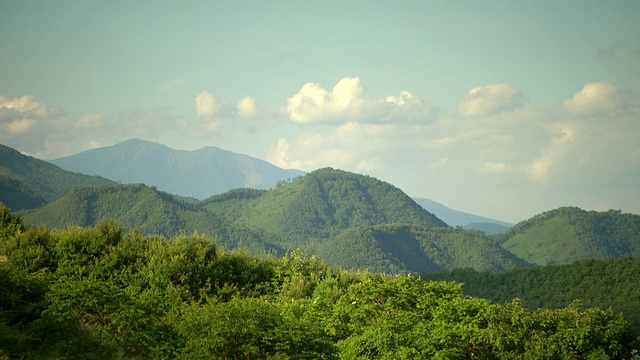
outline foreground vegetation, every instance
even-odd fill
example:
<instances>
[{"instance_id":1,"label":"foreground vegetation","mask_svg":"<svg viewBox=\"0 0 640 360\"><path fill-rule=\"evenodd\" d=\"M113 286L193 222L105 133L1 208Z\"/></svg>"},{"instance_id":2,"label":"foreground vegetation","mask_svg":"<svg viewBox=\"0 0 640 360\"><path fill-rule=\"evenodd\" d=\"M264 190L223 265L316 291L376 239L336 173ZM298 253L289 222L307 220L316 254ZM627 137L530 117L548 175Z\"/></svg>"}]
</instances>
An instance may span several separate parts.
<instances>
[{"instance_id":1,"label":"foreground vegetation","mask_svg":"<svg viewBox=\"0 0 640 360\"><path fill-rule=\"evenodd\" d=\"M613 310L585 309L577 302L558 310L528 310L517 300L503 305L493 304L487 300L464 296L462 284L451 282L427 282L413 276L390 276L348 272L329 267L314 257L294 250L281 259L252 256L242 250L222 251L211 238L182 235L170 239L133 232L125 233L114 221L104 221L94 227L49 231L43 228L27 228L5 208L0 208L0 357L36 359L44 358L79 359L127 358L224 359L307 359L311 358L378 359L413 358L470 359L542 359L625 359L637 357L638 339L627 321Z\"/></svg>"}]
</instances>

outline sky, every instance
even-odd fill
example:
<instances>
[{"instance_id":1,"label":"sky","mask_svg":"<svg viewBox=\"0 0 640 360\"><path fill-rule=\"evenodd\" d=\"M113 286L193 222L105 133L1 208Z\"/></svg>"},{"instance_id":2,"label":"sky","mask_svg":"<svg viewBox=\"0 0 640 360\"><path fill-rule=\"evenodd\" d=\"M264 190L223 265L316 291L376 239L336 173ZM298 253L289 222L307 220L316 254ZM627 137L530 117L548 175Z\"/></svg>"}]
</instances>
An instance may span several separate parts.
<instances>
[{"instance_id":1,"label":"sky","mask_svg":"<svg viewBox=\"0 0 640 360\"><path fill-rule=\"evenodd\" d=\"M411 196L432 199L455 209L514 223L561 206L577 206L587 210L618 209L640 215L640 0L498 1L240 1L0 1L0 143L41 159L53 159L135 138L162 143L176 149L192 150L212 146L266 160L280 167L311 171L325 166L369 175L397 186Z\"/></svg>"}]
</instances>

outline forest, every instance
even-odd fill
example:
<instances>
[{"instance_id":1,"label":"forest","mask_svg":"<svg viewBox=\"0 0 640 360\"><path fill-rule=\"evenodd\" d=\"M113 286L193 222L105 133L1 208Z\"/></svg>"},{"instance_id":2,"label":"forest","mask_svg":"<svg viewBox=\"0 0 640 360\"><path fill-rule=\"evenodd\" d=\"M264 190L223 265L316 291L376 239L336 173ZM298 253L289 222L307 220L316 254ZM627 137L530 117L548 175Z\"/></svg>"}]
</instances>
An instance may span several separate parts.
<instances>
[{"instance_id":1,"label":"forest","mask_svg":"<svg viewBox=\"0 0 640 360\"><path fill-rule=\"evenodd\" d=\"M72 226L56 230L27 225L7 208L0 206L0 358L43 359L396 359L638 359L639 337L622 314L610 309L590 308L577 301L558 309L528 310L518 298L502 304L466 295L463 284L450 281L425 281L414 275L390 275L348 271L328 265L315 256L292 250L282 257L252 255L241 248L225 250L217 245L216 239L196 234L181 234L170 238L142 233L135 228L127 231L113 220L104 220L93 226Z\"/></svg>"},{"instance_id":2,"label":"forest","mask_svg":"<svg viewBox=\"0 0 640 360\"><path fill-rule=\"evenodd\" d=\"M532 268L514 268L500 273L480 272L473 269L457 269L435 273L422 273L422 278L426 280L459 282L465 284L464 293L471 296L485 298L497 303L503 303L519 297L523 306L532 309L544 308L553 309L563 308L578 298L585 307L611 308L617 312L622 312L627 320L631 322L635 330L640 330L640 291L638 287L638 274L640 274L640 258L621 257L608 259L585 259L566 264Z\"/></svg>"}]
</instances>

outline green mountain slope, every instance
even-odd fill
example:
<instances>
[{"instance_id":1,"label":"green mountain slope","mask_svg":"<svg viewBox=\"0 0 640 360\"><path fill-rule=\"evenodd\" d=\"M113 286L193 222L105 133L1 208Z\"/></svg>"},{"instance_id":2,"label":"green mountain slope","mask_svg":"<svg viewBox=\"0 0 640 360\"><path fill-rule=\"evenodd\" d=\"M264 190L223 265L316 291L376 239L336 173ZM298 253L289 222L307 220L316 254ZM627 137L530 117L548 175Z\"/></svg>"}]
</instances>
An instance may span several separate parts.
<instances>
[{"instance_id":1,"label":"green mountain slope","mask_svg":"<svg viewBox=\"0 0 640 360\"><path fill-rule=\"evenodd\" d=\"M13 210L28 209L34 208L61 195L68 190L81 187L115 184L115 182L100 177L83 175L70 172L44 161L22 154L16 150L0 144L0 200Z\"/></svg>"},{"instance_id":2,"label":"green mountain slope","mask_svg":"<svg viewBox=\"0 0 640 360\"><path fill-rule=\"evenodd\" d=\"M515 266L530 266L501 248L494 240L478 232L457 230L450 227L416 203L402 191L389 184L367 176L327 168L312 172L289 183L268 191L240 189L212 197L202 202L202 206L208 210L254 229L261 229L269 239L285 249L299 249L319 256L330 264L349 269L367 269L373 272L397 273L406 272L436 271L458 267L472 267L479 270L499 271Z\"/></svg>"},{"instance_id":3,"label":"green mountain slope","mask_svg":"<svg viewBox=\"0 0 640 360\"><path fill-rule=\"evenodd\" d=\"M625 256L640 256L640 215L630 214L624 214L619 211L611 210L606 212L586 211L573 207L564 207L543 213L518 224L501 236L500 241L505 249L532 263L542 265L569 263L578 259L599 258L604 259Z\"/></svg>"},{"instance_id":4,"label":"green mountain slope","mask_svg":"<svg viewBox=\"0 0 640 360\"><path fill-rule=\"evenodd\" d=\"M640 280L640 258L621 257L614 259L600 260L590 259L577 261L570 264L552 265L540 268L516 269L499 273L478 272L471 269L459 269L448 272L425 274L421 275L424 280L453 281L465 283L464 291L467 295L489 299L497 303L507 303L516 298L521 299L522 305L531 309L547 308L556 309L568 306L572 301L579 299L585 307L611 308L617 312L622 312L627 320L631 322L636 329L640 329Z\"/></svg>"},{"instance_id":5,"label":"green mountain slope","mask_svg":"<svg viewBox=\"0 0 640 360\"><path fill-rule=\"evenodd\" d=\"M144 185L117 185L100 187L76 189L36 210L23 213L25 224L44 224L50 228L65 228L70 225L91 226L106 218L112 218L127 229L138 228L144 234L157 234L170 237L183 233L191 234L195 231L215 238L222 247L230 249L240 246L245 247L254 253L260 254L278 250L277 247L267 244L256 234L236 224L232 224L216 215L177 198L173 195L158 191Z\"/></svg>"},{"instance_id":6,"label":"green mountain slope","mask_svg":"<svg viewBox=\"0 0 640 360\"><path fill-rule=\"evenodd\" d=\"M324 168L310 173L275 189L243 199L215 197L204 201L204 206L214 212L221 212L233 202L233 210L229 215L232 219L249 226L263 229L282 241L282 247L293 248L303 246L311 239L328 239L349 228L390 223L409 223L431 227L447 227L444 222L422 208L403 192L391 185L371 177L328 168Z\"/></svg>"},{"instance_id":7,"label":"green mountain slope","mask_svg":"<svg viewBox=\"0 0 640 360\"><path fill-rule=\"evenodd\" d=\"M525 267L530 265L502 248L492 239L476 231L463 231L452 228L430 227L401 224L385 224L381 225L353 228L348 229L318 246L316 254L332 265L337 265L350 270L366 269L372 272L397 273L404 272L433 272L441 270L467 267L483 271L502 271L516 266Z\"/></svg>"}]
</instances>

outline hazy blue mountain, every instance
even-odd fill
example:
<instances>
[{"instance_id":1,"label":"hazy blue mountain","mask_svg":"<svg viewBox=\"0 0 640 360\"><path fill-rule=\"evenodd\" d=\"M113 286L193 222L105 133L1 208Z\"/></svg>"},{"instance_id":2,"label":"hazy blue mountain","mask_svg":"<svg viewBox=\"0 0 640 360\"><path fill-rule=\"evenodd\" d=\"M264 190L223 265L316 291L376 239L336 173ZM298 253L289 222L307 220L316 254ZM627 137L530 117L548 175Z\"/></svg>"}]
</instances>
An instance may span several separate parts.
<instances>
[{"instance_id":1,"label":"hazy blue mountain","mask_svg":"<svg viewBox=\"0 0 640 360\"><path fill-rule=\"evenodd\" d=\"M97 175L123 183L143 183L149 186L154 186L163 191L183 196L189 196L201 199L237 188L249 188L266 189L275 187L278 181L290 179L302 175L303 171L281 169L265 161L213 147L207 147L194 151L175 150L161 144L135 139L131 139L115 145L91 150L74 155L53 160L50 162L67 170L90 175Z\"/></svg>"},{"instance_id":2,"label":"hazy blue mountain","mask_svg":"<svg viewBox=\"0 0 640 360\"><path fill-rule=\"evenodd\" d=\"M501 234L505 232L511 228L510 226L500 225L502 224L487 222L482 223L472 223L462 226L466 230L478 230L483 232L488 235L494 235Z\"/></svg>"},{"instance_id":3,"label":"hazy blue mountain","mask_svg":"<svg viewBox=\"0 0 640 360\"><path fill-rule=\"evenodd\" d=\"M439 218L451 226L460 226L466 229L474 229L483 231L488 234L492 234L504 232L514 225L514 224L488 218L476 215L455 210L448 207L442 204L428 199L420 198L413 198L413 200L425 209ZM490 226L487 224L496 224L502 226L500 227Z\"/></svg>"}]
</instances>

